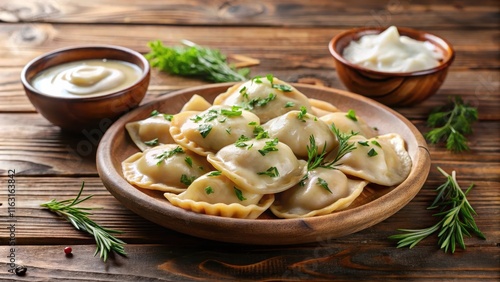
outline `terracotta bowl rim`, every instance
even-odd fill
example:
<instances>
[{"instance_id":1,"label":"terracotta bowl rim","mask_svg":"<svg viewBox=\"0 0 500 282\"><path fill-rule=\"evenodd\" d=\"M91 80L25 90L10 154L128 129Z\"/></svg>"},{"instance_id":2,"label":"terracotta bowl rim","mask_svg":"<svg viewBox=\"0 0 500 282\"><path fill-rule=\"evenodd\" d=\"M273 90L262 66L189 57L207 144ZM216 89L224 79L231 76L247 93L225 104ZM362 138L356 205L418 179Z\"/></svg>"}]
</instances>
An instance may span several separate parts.
<instances>
[{"instance_id":1,"label":"terracotta bowl rim","mask_svg":"<svg viewBox=\"0 0 500 282\"><path fill-rule=\"evenodd\" d=\"M348 29L338 34L331 39L328 45L329 50L331 54L336 60L349 67L359 71L381 76L392 77L414 77L427 75L435 73L447 68L451 65L455 57L455 52L452 45L445 39L432 33L415 29L404 27L397 27L398 31L403 35L415 38L415 34L419 34L423 37L432 38L433 41L440 42L440 44L436 44L435 42L430 42L434 45L438 45L447 50L445 54L445 59L438 66L428 69L411 72L386 72L369 69L352 63L345 59L339 51L344 51L342 50L337 50L336 46L338 41L348 35L362 33L371 31L375 34L383 31L389 27L360 27L358 28Z\"/></svg>"},{"instance_id":2,"label":"terracotta bowl rim","mask_svg":"<svg viewBox=\"0 0 500 282\"><path fill-rule=\"evenodd\" d=\"M33 59L24 66L21 73L21 81L24 87L28 90L26 95L30 95L40 96L47 99L58 101L62 101L71 103L97 101L110 99L127 94L140 84L150 76L150 65L148 61L141 53L126 47L116 45L102 44L89 44L87 45L79 45L60 48L51 51L38 56ZM123 88L117 91L102 95L91 97L63 97L46 94L33 87L27 79L27 74L31 67L45 59L47 57L52 56L58 53L65 53L80 50L84 50L87 49L109 49L107 50L122 52L133 56L139 59L144 67L138 66L141 70L141 75L137 81L129 87ZM79 61L78 60L66 61L67 62Z\"/></svg>"}]
</instances>

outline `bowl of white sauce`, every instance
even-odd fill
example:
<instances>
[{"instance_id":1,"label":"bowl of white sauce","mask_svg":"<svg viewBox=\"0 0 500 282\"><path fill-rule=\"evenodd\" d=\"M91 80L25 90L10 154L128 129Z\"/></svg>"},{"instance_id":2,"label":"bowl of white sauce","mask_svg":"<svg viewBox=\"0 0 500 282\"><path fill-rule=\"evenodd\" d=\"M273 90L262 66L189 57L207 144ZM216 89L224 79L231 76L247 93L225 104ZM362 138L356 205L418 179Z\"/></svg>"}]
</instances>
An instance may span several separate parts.
<instances>
[{"instance_id":1,"label":"bowl of white sauce","mask_svg":"<svg viewBox=\"0 0 500 282\"><path fill-rule=\"evenodd\" d=\"M436 93L446 78L449 67L452 63L455 55L452 46L445 40L433 34L408 28L391 26L387 28L358 28L345 31L335 36L329 43L329 49L334 59L337 73L344 85L352 92L366 96L390 106L408 106L417 104L427 99Z\"/></svg>"},{"instance_id":2,"label":"bowl of white sauce","mask_svg":"<svg viewBox=\"0 0 500 282\"><path fill-rule=\"evenodd\" d=\"M34 59L23 68L21 75L21 79L27 96L37 111L49 121L65 130L82 133L86 130L98 129L104 131L120 116L138 106L143 99L148 89L150 78L150 67L148 61L140 53L124 47L107 45L100 45L96 46L79 46L60 49L47 53Z\"/></svg>"}]
</instances>

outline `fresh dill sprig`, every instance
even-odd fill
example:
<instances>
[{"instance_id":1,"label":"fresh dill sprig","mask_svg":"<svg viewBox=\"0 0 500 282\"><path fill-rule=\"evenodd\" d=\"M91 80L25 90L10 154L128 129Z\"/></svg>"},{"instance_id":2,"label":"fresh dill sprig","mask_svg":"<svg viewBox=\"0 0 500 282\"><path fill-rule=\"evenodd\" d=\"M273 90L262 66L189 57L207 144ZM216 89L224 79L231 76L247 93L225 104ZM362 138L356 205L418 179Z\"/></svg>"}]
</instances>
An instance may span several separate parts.
<instances>
[{"instance_id":1,"label":"fresh dill sprig","mask_svg":"<svg viewBox=\"0 0 500 282\"><path fill-rule=\"evenodd\" d=\"M86 211L95 209L96 208L78 207L75 206L91 198L94 195L90 195L82 199L80 197L84 188L84 181L76 198L67 200L57 201L55 199L40 205L59 215L71 223L76 229L93 235L97 246L94 256L98 254L105 263L111 251L123 256L127 256L124 247L125 242L113 236L112 234L120 234L123 232L102 227L87 216L92 214Z\"/></svg>"},{"instance_id":2,"label":"fresh dill sprig","mask_svg":"<svg viewBox=\"0 0 500 282\"><path fill-rule=\"evenodd\" d=\"M237 69L229 65L226 57L218 50L201 46L187 40L182 40L183 46L168 47L163 45L161 41L152 41L148 43L150 50L145 56L149 61L153 67L157 68L162 71L177 75L197 77L213 82L222 82L245 81L249 73L249 68L241 68Z\"/></svg>"},{"instance_id":3,"label":"fresh dill sprig","mask_svg":"<svg viewBox=\"0 0 500 282\"><path fill-rule=\"evenodd\" d=\"M412 248L425 238L438 231L438 245L447 253L449 249L453 254L457 244L465 250L464 235L471 237L473 234L482 239L486 239L484 235L477 226L473 217L477 214L468 201L466 196L474 186L472 183L464 193L456 179L456 173L454 170L451 175L438 167L438 169L447 179L445 183L439 186L436 190L438 194L432 204L428 209L440 209L440 212L433 215L442 217L440 221L434 225L430 227L422 229L397 229L402 233L390 236L389 239L399 240L397 248L406 247Z\"/></svg>"},{"instance_id":4,"label":"fresh dill sprig","mask_svg":"<svg viewBox=\"0 0 500 282\"><path fill-rule=\"evenodd\" d=\"M478 120L478 113L477 109L469 105L464 104L463 100L458 95L454 99L450 99L449 103L442 107L436 108L429 116L427 120L428 126L433 128L430 132L425 133L425 137L430 143L435 144L445 140L447 150L455 152L460 152L469 150L466 135L472 133L472 123Z\"/></svg>"}]
</instances>

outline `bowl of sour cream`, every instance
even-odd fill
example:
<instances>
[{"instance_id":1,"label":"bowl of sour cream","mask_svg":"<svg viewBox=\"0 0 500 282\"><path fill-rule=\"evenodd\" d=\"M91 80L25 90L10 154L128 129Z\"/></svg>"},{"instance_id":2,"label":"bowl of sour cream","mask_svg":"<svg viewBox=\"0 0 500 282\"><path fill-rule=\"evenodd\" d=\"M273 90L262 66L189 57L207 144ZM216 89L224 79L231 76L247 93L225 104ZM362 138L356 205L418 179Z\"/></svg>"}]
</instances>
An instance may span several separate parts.
<instances>
[{"instance_id":1,"label":"bowl of sour cream","mask_svg":"<svg viewBox=\"0 0 500 282\"><path fill-rule=\"evenodd\" d=\"M47 53L34 59L23 68L21 75L21 79L26 95L37 111L49 121L65 130L81 133L85 130L98 129L104 132L113 121L126 112L138 106L146 94L150 79L150 67L148 61L140 53L124 47L107 45L100 45L96 46L79 46L60 49Z\"/></svg>"},{"instance_id":2,"label":"bowl of sour cream","mask_svg":"<svg viewBox=\"0 0 500 282\"><path fill-rule=\"evenodd\" d=\"M449 67L452 63L455 55L452 46L445 40L433 34L408 28L391 26L387 28L359 28L348 30L337 35L329 42L329 49L334 58L337 74L345 86L352 92L366 96L390 106L407 106L420 103L436 93L446 78Z\"/></svg>"}]
</instances>

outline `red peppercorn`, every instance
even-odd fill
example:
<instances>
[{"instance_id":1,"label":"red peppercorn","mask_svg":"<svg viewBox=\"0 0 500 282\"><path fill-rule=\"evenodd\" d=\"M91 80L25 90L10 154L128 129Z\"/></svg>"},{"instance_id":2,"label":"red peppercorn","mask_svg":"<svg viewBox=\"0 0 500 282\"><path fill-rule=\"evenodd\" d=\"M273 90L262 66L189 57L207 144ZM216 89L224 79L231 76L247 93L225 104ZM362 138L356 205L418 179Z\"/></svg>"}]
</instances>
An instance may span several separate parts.
<instances>
[{"instance_id":1,"label":"red peppercorn","mask_svg":"<svg viewBox=\"0 0 500 282\"><path fill-rule=\"evenodd\" d=\"M64 253L68 255L72 253L72 248L70 247L65 247L64 249Z\"/></svg>"}]
</instances>

